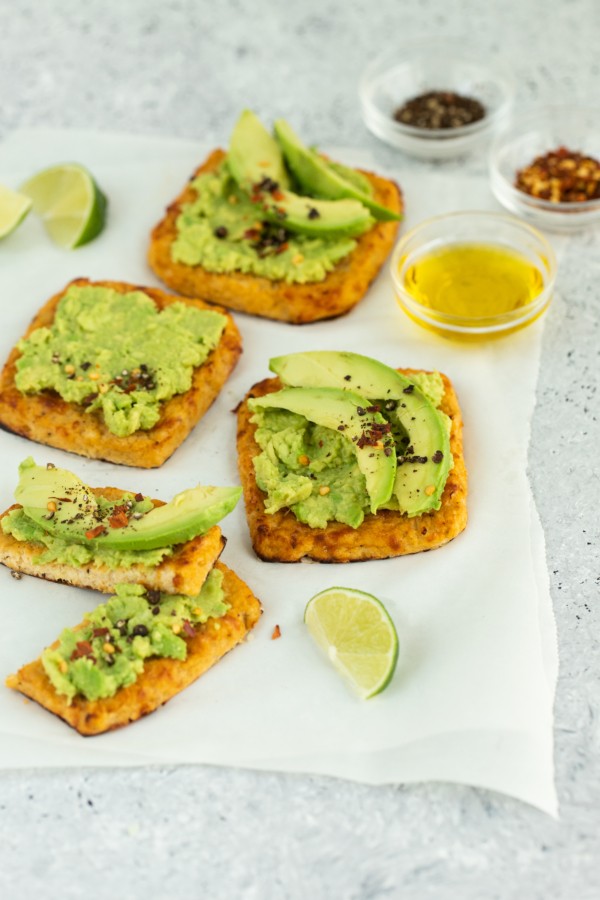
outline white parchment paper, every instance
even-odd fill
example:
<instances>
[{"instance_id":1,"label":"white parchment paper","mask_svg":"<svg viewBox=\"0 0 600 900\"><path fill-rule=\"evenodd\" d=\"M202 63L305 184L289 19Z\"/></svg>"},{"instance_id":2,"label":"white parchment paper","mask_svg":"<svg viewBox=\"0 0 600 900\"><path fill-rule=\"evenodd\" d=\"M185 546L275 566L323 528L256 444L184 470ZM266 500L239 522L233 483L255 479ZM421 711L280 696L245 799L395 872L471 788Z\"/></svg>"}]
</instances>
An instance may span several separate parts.
<instances>
[{"instance_id":1,"label":"white parchment paper","mask_svg":"<svg viewBox=\"0 0 600 900\"><path fill-rule=\"evenodd\" d=\"M527 449L540 354L542 322L503 341L474 346L449 343L414 326L396 306L386 269L357 309L341 320L301 327L236 316L244 338L243 358L212 409L161 470L145 471L86 460L0 432L0 507L11 504L18 463L27 455L71 468L92 485L114 485L168 499L176 492L197 483L237 484L234 407L251 384L268 375L268 356L306 349L346 349L374 356L391 365L444 370L453 381L463 409L470 490L468 530L444 549L399 559L342 566L262 563L252 553L242 505L223 523L228 542L224 557L262 600L265 613L250 640L157 713L123 730L87 740L16 693L0 687L0 765L5 767L169 763L207 763L333 775L372 783L450 780L506 792L555 815L557 808L553 778L552 707L557 671L556 635L546 572L543 535L526 476ZM54 162L75 160L88 165L111 200L108 227L97 241L70 254L52 246L33 216L0 246L0 357L4 359L40 305L71 278L82 276L157 284L145 261L149 231L208 149L189 142L78 132L26 131L15 134L0 146L0 181L14 187L35 171ZM302 623L305 604L314 593L337 584L374 592L386 605L396 624L401 646L396 676L386 692L365 703L356 699L310 640ZM36 656L66 625L75 624L102 599L98 594L27 578L16 582L5 568L0 571L0 674L2 678ZM390 172L404 187L407 209L404 230L430 215L461 208L496 208L485 179L430 173L406 175ZM339 150L343 161L370 166L368 156ZM270 640L277 623L283 637Z\"/></svg>"}]
</instances>

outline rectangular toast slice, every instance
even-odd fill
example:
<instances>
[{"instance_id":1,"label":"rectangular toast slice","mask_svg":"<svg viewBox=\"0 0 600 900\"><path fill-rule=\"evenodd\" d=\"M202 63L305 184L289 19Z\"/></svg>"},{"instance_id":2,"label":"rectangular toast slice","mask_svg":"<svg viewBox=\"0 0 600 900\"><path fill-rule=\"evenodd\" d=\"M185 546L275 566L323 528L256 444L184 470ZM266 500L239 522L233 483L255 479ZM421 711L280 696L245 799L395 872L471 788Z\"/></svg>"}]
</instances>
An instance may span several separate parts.
<instances>
[{"instance_id":1,"label":"rectangular toast slice","mask_svg":"<svg viewBox=\"0 0 600 900\"><path fill-rule=\"evenodd\" d=\"M462 444L462 416L456 395L449 379L442 374L445 391L440 409L449 416L452 422L450 446L454 461L442 497L442 504L439 510L410 518L396 511L382 510L365 516L363 523L356 529L338 522L329 522L326 528L313 528L297 520L293 512L286 508L269 515L265 511L265 496L256 483L253 458L262 452L254 437L256 426L250 421L252 414L246 400L280 390L283 386L278 378L271 378L254 385L239 408L237 440L239 470L244 493L246 512L253 548L260 558L267 561L296 562L304 557L323 562L346 562L389 558L437 548L456 537L467 525L467 477ZM398 369L401 373L410 376L416 370Z\"/></svg>"},{"instance_id":2,"label":"rectangular toast slice","mask_svg":"<svg viewBox=\"0 0 600 900\"><path fill-rule=\"evenodd\" d=\"M174 553L154 568L141 565L112 569L105 565L91 562L81 568L58 562L39 563L33 562L46 548L41 544L16 540L12 535L4 533L0 527L0 562L14 571L53 581L110 593L116 584L123 583L140 584L148 589L159 590L165 593L179 593L193 596L199 592L208 574L224 548L225 542L219 527L215 525L204 534L176 547ZM125 492L119 488L93 488L94 493L110 500L119 500ZM0 515L0 520L19 505L15 504ZM155 506L163 505L162 501L152 500Z\"/></svg>"},{"instance_id":3,"label":"rectangular toast slice","mask_svg":"<svg viewBox=\"0 0 600 900\"><path fill-rule=\"evenodd\" d=\"M148 258L151 268L167 286L188 297L200 297L210 302L253 315L300 324L344 315L359 302L380 270L393 246L398 229L398 221L378 222L368 231L357 238L357 245L350 255L339 262L323 281L304 284L291 284L241 272L221 273L210 272L199 266L191 266L172 261L171 248L177 236L176 221L184 205L193 201L197 195L189 182L182 193L167 209L165 216L152 231ZM369 172L363 172L373 187L375 201L400 214L403 207L401 191L395 183ZM203 173L216 170L227 155L222 149L215 149L196 171L190 180Z\"/></svg>"},{"instance_id":4,"label":"rectangular toast slice","mask_svg":"<svg viewBox=\"0 0 600 900\"><path fill-rule=\"evenodd\" d=\"M176 395L162 403L159 421L151 429L138 431L128 436L120 437L110 432L98 412L87 413L82 405L64 401L55 391L44 391L38 394L22 394L15 385L16 364L21 352L15 347L11 352L0 377L0 426L34 441L91 458L144 468L159 467L185 439L216 398L235 365L242 350L241 336L230 314L225 310L209 306L201 301L174 297L160 290L111 281L90 282L86 279L77 279L49 300L35 316L24 336L28 337L35 329L52 324L58 304L70 286L91 284L124 293L139 289L154 301L159 310L175 302L182 302L194 307L218 311L227 317L227 323L218 345L209 355L204 364L194 370L191 389L183 394Z\"/></svg>"},{"instance_id":5,"label":"rectangular toast slice","mask_svg":"<svg viewBox=\"0 0 600 900\"><path fill-rule=\"evenodd\" d=\"M6 679L6 686L20 692L63 720L81 734L87 736L98 734L124 726L152 712L197 679L229 651L243 640L259 619L262 611L260 603L247 586L233 571L218 562L216 566L224 575L223 587L226 601L231 605L229 611L218 619L210 619L203 625L197 626L195 636L186 639L187 655L185 660L153 657L146 662L143 672L134 683L119 690L112 698L91 701L77 695L69 706L65 697L57 693L46 674L40 659L31 662Z\"/></svg>"}]
</instances>

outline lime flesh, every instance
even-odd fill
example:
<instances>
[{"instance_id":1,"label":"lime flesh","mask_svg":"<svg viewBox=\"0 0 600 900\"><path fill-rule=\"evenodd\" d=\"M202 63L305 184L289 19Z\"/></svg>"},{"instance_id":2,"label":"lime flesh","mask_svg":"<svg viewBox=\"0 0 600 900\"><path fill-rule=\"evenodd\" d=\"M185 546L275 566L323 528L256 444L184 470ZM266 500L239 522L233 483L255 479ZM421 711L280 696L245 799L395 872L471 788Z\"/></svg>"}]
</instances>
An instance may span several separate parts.
<instances>
[{"instance_id":1,"label":"lime flesh","mask_svg":"<svg viewBox=\"0 0 600 900\"><path fill-rule=\"evenodd\" d=\"M49 235L56 244L68 249L73 249L88 243L100 234L104 227L106 216L107 199L87 169L77 164L66 164L54 166L39 172L22 185L21 190L32 200L34 211L40 216Z\"/></svg>"},{"instance_id":2,"label":"lime flesh","mask_svg":"<svg viewBox=\"0 0 600 900\"><path fill-rule=\"evenodd\" d=\"M5 237L15 230L28 214L32 206L32 202L29 197L0 185L0 239Z\"/></svg>"},{"instance_id":3,"label":"lime flesh","mask_svg":"<svg viewBox=\"0 0 600 900\"><path fill-rule=\"evenodd\" d=\"M352 686L361 698L366 699L382 691L392 679L398 656L398 640L395 627L383 604L370 594L348 588L334 587L315 595L307 604L304 619L311 635L338 671L349 680Z\"/></svg>"}]
</instances>

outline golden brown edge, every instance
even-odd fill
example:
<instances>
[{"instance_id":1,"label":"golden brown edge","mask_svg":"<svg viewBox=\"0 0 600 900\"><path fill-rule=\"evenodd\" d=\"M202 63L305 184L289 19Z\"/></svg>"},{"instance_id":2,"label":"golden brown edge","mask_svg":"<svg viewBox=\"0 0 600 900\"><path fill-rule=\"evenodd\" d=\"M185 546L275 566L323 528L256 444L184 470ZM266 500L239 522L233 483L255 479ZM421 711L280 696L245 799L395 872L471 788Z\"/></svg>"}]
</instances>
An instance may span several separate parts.
<instances>
[{"instance_id":1,"label":"golden brown edge","mask_svg":"<svg viewBox=\"0 0 600 900\"><path fill-rule=\"evenodd\" d=\"M217 563L216 568L223 572L226 598L232 607L222 618L214 619L197 628L195 636L187 640L188 654L185 661L162 658L152 658L146 663L144 671L135 683L119 690L114 697L94 702L77 696L70 705L54 689L44 670L40 659L31 662L6 679L7 686L22 693L62 719L84 736L99 734L124 726L154 711L198 678L241 641L256 624L262 612L260 602L236 573L221 563Z\"/></svg>"},{"instance_id":2,"label":"golden brown edge","mask_svg":"<svg viewBox=\"0 0 600 900\"><path fill-rule=\"evenodd\" d=\"M254 438L256 427L252 422L246 400L278 390L282 385L278 378L267 379L253 386L238 409L238 463L251 539L256 554L265 561L296 562L304 557L323 562L345 562L394 557L437 548L451 540L464 530L467 522L467 477L462 444L462 417L457 398L450 380L442 374L445 392L441 408L452 420L450 444L454 460L443 494L440 510L412 518L385 509L374 515L367 515L358 529L338 523L331 523L324 529L314 529L298 521L288 508L268 516L264 510L265 494L257 487L252 460L261 451ZM415 369L399 369L405 375L415 374Z\"/></svg>"},{"instance_id":3,"label":"golden brown edge","mask_svg":"<svg viewBox=\"0 0 600 900\"><path fill-rule=\"evenodd\" d=\"M189 182L180 195L168 206L165 217L153 228L148 255L149 264L161 280L171 288L187 296L200 297L238 311L297 324L303 324L344 314L359 302L380 270L394 243L399 225L398 221L380 222L358 238L356 249L320 282L309 284L289 284L243 273L220 274L174 262L171 258L171 246L177 236L176 221L183 206L195 199L195 192ZM402 192L394 182L370 172L363 171L374 188L374 200L399 213L403 210ZM190 182L199 174L215 170L227 154L216 148L191 176Z\"/></svg>"},{"instance_id":4,"label":"golden brown edge","mask_svg":"<svg viewBox=\"0 0 600 900\"><path fill-rule=\"evenodd\" d=\"M182 302L192 306L219 312L226 316L227 323L219 344L211 353L203 365L195 369L190 390L163 403L159 421L152 429L125 437L117 437L110 432L97 413L86 414L79 405L62 400L57 394L48 391L37 395L24 395L18 391L15 384L16 362L20 354L16 346L12 350L0 376L0 426L34 441L91 458L104 459L115 463L145 468L159 467L185 439L216 398L237 362L242 350L241 335L231 315L227 310L196 300L172 296L159 289L138 286L121 282L75 279L61 291L49 299L35 316L23 337L28 337L35 329L52 324L58 303L71 285L98 285L125 293L139 289L153 299L160 310L174 302Z\"/></svg>"}]
</instances>

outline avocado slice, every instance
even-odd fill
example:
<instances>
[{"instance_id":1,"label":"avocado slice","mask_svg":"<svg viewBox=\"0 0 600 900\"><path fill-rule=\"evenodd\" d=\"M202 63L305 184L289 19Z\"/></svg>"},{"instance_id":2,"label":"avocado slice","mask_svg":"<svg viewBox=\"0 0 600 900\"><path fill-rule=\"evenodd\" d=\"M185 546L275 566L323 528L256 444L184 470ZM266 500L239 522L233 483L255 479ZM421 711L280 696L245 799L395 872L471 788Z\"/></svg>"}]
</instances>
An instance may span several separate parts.
<instances>
[{"instance_id":1,"label":"avocado slice","mask_svg":"<svg viewBox=\"0 0 600 900\"><path fill-rule=\"evenodd\" d=\"M284 190L271 193L267 191L260 194L260 198L263 204L262 212L265 218L282 226L290 231L314 237L334 237L359 235L373 227L374 221L367 207L354 199L334 200L316 200L311 197L303 196Z\"/></svg>"},{"instance_id":2,"label":"avocado slice","mask_svg":"<svg viewBox=\"0 0 600 900\"><path fill-rule=\"evenodd\" d=\"M350 198L358 201L370 210L375 219L382 221L400 220L402 215L379 204L349 180L345 178L338 167L334 168L326 160L304 144L289 124L284 119L278 119L274 125L275 135L282 149L287 164L304 191L312 196L320 197L331 200Z\"/></svg>"},{"instance_id":3,"label":"avocado slice","mask_svg":"<svg viewBox=\"0 0 600 900\"><path fill-rule=\"evenodd\" d=\"M229 170L240 187L250 193L254 187L262 182L274 183L283 188L289 187L289 181L280 147L251 110L244 110L238 119L231 136L227 159Z\"/></svg>"},{"instance_id":4,"label":"avocado slice","mask_svg":"<svg viewBox=\"0 0 600 900\"><path fill-rule=\"evenodd\" d=\"M275 408L284 409L306 417L311 422L338 431L351 441L355 449L359 468L365 477L371 512L375 513L379 507L388 502L392 494L396 470L396 457L394 443L389 431L389 425L380 413L369 411L368 401L357 393L330 387L290 387L249 401L250 408Z\"/></svg>"},{"instance_id":5,"label":"avocado slice","mask_svg":"<svg viewBox=\"0 0 600 900\"><path fill-rule=\"evenodd\" d=\"M234 508L241 494L241 488L199 486L179 493L170 502L143 513L139 519L131 518L126 526L113 528L102 516L100 506L91 490L73 474L61 468L47 468L36 466L32 459L20 466L20 480L14 497L23 507L25 514L48 532L70 543L84 543L88 546L130 550L150 550L182 543L205 532ZM96 531L101 527L102 531L94 537L86 538L86 533Z\"/></svg>"},{"instance_id":6,"label":"avocado slice","mask_svg":"<svg viewBox=\"0 0 600 900\"><path fill-rule=\"evenodd\" d=\"M400 511L412 517L440 507L442 493L453 462L446 422L432 403L413 382L390 367L371 358L350 352L312 351L277 357L270 360L270 369L278 375L285 384L308 388L319 386L334 388L348 388L361 394L370 402L383 402L384 410L392 421L396 420L407 432L411 453L398 458L394 492Z\"/></svg>"}]
</instances>

